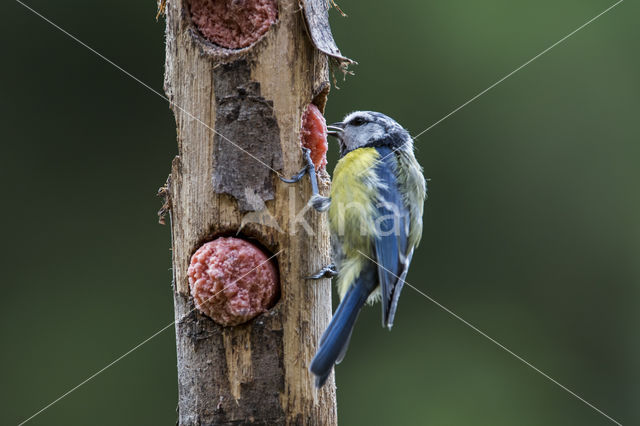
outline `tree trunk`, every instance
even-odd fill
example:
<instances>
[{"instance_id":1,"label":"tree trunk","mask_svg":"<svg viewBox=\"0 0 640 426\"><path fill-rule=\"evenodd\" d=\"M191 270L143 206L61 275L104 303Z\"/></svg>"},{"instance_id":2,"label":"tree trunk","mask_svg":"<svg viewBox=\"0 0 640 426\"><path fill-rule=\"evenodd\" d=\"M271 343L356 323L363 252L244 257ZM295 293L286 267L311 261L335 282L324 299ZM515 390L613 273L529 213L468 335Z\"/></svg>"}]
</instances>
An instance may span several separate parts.
<instances>
[{"instance_id":1,"label":"tree trunk","mask_svg":"<svg viewBox=\"0 0 640 426\"><path fill-rule=\"evenodd\" d=\"M330 262L327 220L322 214L308 209L300 214L311 194L308 179L292 185L281 182L277 175L290 176L303 167L300 141L301 119L306 107L312 102L323 110L329 88L327 56L315 48L309 38L300 4L295 0L278 1L277 20L256 43L237 49L222 48L206 39L192 18L193 3L182 0L169 0L166 5L166 65L165 88L176 118L178 146L167 188L172 237L178 378L178 425L241 424L337 424L334 378L323 388L316 390L308 366L331 315L331 292L329 280L308 281L303 278ZM230 327L221 326L194 308L187 273L191 255L204 243L216 237L230 235L254 240L275 256L280 282L280 300L269 311L241 325ZM326 195L328 188L328 174L319 170L320 191ZM243 8L246 1L225 2Z\"/></svg>"}]
</instances>

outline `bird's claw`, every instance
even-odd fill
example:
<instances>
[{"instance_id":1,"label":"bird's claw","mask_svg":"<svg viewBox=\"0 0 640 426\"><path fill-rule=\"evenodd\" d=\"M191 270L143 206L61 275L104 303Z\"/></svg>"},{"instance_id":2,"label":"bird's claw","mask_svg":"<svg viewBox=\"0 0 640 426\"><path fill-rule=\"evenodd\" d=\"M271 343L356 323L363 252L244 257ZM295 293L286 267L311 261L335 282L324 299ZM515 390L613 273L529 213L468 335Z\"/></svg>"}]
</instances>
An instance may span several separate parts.
<instances>
[{"instance_id":1,"label":"bird's claw","mask_svg":"<svg viewBox=\"0 0 640 426\"><path fill-rule=\"evenodd\" d=\"M333 263L325 266L317 272L305 278L308 279L313 280L317 280L325 278L330 278L328 279L335 277L338 273L336 266Z\"/></svg>"},{"instance_id":2,"label":"bird's claw","mask_svg":"<svg viewBox=\"0 0 640 426\"><path fill-rule=\"evenodd\" d=\"M301 180L307 172L307 166L305 166L301 171L296 174L289 179L280 176L280 180L286 183L295 183Z\"/></svg>"}]
</instances>

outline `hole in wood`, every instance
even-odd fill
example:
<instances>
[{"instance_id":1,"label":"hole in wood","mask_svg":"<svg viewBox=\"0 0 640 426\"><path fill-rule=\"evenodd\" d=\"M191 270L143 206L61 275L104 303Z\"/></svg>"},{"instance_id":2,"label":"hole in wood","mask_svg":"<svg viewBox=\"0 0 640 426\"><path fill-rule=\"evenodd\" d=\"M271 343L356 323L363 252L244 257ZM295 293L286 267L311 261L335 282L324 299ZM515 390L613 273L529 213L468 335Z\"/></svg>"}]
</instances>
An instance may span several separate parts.
<instances>
[{"instance_id":1,"label":"hole in wood","mask_svg":"<svg viewBox=\"0 0 640 426\"><path fill-rule=\"evenodd\" d=\"M196 309L216 322L225 326L235 326L246 322L267 311L276 304L280 296L280 286L276 263L269 252L250 241L235 237L225 237L221 236L200 246L192 256L188 272L190 291L195 303Z\"/></svg>"},{"instance_id":2,"label":"hole in wood","mask_svg":"<svg viewBox=\"0 0 640 426\"><path fill-rule=\"evenodd\" d=\"M276 22L278 15L277 0L188 0L187 3L192 21L203 37L209 41L219 46L230 49L239 49L247 47L253 44L263 37L272 25Z\"/></svg>"}]
</instances>

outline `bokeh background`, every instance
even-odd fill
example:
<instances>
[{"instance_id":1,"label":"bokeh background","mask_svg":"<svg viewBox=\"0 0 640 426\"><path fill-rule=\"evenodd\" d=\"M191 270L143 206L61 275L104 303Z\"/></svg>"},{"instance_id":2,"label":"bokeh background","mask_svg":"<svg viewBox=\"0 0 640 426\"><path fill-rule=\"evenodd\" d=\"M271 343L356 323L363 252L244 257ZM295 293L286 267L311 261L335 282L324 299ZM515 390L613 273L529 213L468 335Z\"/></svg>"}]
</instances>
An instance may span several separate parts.
<instances>
[{"instance_id":1,"label":"bokeh background","mask_svg":"<svg viewBox=\"0 0 640 426\"><path fill-rule=\"evenodd\" d=\"M640 424L639 304L640 258L640 77L638 3L626 1L417 139L418 156L430 180L423 242L415 257L408 281L625 425ZM154 193L164 182L176 149L174 120L167 103L14 1L2 2L2 114L2 217L0 325L0 424L17 424L173 320L168 227L158 226L155 215L161 203ZM612 4L608 1L404 0L380 2L345 0L338 2L350 17L330 12L335 36L344 53L358 60L355 72L330 93L327 121L336 121L353 109L375 109L396 117L415 135ZM380 328L379 305L361 314L347 359L337 369L339 416L343 425L607 425L611 422L413 290L405 288L393 333ZM170 328L31 421L35 425L101 424L166 425L175 423L176 396L174 330ZM164 50L164 21L155 22L155 1L114 0L105 2L27 0L28 4L151 86L162 91Z\"/></svg>"}]
</instances>

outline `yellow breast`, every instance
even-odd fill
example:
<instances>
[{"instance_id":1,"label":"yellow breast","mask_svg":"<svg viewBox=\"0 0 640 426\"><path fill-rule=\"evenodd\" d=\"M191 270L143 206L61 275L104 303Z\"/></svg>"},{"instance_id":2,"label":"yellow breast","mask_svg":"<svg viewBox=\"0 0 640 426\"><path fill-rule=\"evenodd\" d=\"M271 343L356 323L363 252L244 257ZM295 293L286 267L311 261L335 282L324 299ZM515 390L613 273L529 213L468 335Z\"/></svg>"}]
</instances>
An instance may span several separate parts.
<instances>
[{"instance_id":1,"label":"yellow breast","mask_svg":"<svg viewBox=\"0 0 640 426\"><path fill-rule=\"evenodd\" d=\"M349 153L340 159L334 171L331 192L331 204L328 212L331 231L339 242L343 258L338 277L338 291L342 297L350 285L360 272L365 258L362 253L371 256L371 246L375 232L375 207L377 196L378 179L375 170L375 163L379 159L379 155L375 148L360 148Z\"/></svg>"}]
</instances>

